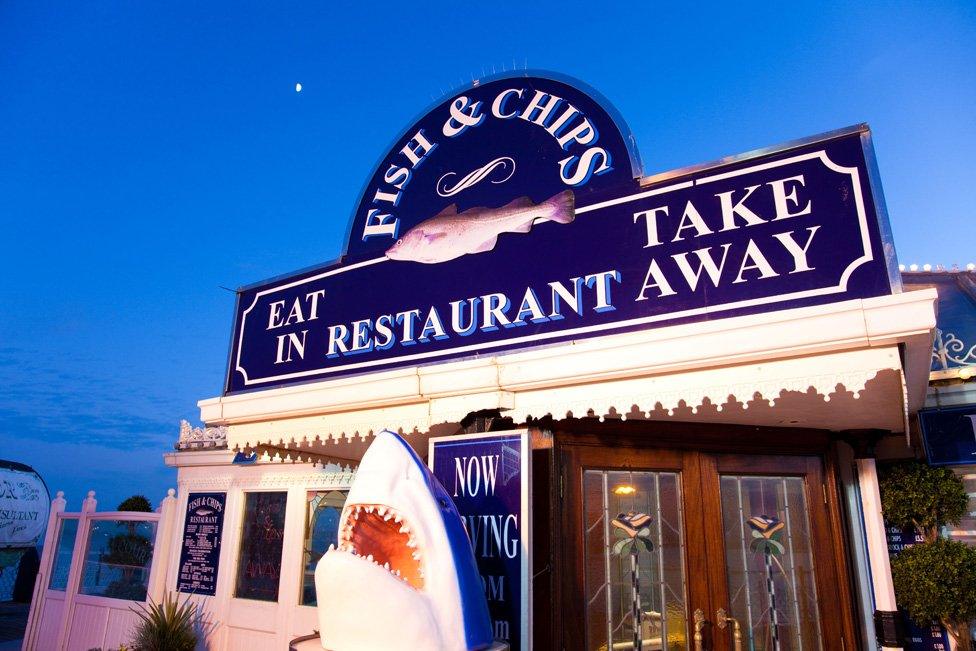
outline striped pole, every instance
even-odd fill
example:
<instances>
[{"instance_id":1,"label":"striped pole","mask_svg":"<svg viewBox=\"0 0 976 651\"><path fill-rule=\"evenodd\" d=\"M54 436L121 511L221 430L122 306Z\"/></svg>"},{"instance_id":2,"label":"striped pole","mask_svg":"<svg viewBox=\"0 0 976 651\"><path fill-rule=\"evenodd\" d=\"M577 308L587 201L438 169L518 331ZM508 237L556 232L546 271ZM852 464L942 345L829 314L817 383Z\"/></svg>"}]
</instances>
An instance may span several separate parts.
<instances>
[{"instance_id":1,"label":"striped pole","mask_svg":"<svg viewBox=\"0 0 976 651\"><path fill-rule=\"evenodd\" d=\"M764 557L765 555L766 583L770 601L770 625L772 648L775 651L780 651L780 645L778 637L778 617L776 603L776 597L772 571L772 561L770 548L766 547Z\"/></svg>"},{"instance_id":2,"label":"striped pole","mask_svg":"<svg viewBox=\"0 0 976 651\"><path fill-rule=\"evenodd\" d=\"M642 647L641 618L638 567L638 552L635 540L631 550L632 601L633 631L633 647L634 651L641 651Z\"/></svg>"}]
</instances>

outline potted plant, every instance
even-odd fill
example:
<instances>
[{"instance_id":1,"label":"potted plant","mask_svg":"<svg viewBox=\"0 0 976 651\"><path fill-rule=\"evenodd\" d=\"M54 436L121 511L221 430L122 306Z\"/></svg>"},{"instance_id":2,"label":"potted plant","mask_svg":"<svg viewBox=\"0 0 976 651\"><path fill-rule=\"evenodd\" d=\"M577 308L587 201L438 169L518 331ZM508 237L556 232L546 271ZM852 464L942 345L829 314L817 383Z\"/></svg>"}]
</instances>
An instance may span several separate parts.
<instances>
[{"instance_id":1,"label":"potted plant","mask_svg":"<svg viewBox=\"0 0 976 651\"><path fill-rule=\"evenodd\" d=\"M132 648L136 651L194 651L197 643L197 635L194 629L195 619L195 609L187 597L181 604L175 596L167 594L161 603L157 604L150 599L148 605L139 604L137 609L132 609L140 618L132 642Z\"/></svg>"},{"instance_id":2,"label":"potted plant","mask_svg":"<svg viewBox=\"0 0 976 651\"><path fill-rule=\"evenodd\" d=\"M961 542L939 537L940 528L958 522L968 509L968 496L960 479L947 469L931 467L916 461L895 464L882 473L880 483L883 513L888 524L903 527L914 527L925 541L900 551L891 561L892 576L898 602L917 623L924 625L934 620L942 623L959 649L972 650L969 622L976 617L976 549Z\"/></svg>"}]
</instances>

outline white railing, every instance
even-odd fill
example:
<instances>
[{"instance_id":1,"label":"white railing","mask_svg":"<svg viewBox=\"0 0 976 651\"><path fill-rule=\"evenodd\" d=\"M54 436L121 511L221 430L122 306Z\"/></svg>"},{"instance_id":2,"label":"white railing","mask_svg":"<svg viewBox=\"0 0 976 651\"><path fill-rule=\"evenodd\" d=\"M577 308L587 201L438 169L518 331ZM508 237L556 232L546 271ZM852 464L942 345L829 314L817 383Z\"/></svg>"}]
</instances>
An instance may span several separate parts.
<instances>
[{"instance_id":1,"label":"white railing","mask_svg":"<svg viewBox=\"0 0 976 651\"><path fill-rule=\"evenodd\" d=\"M52 504L22 649L26 651L84 651L94 648L116 649L122 644L128 644L139 620L133 609L151 599L158 603L163 597L169 550L176 524L176 492L171 488L156 512L98 512L94 491L89 492L80 512L65 512L66 500L59 490ZM137 542L138 549L115 550L116 555L146 553L152 555L144 565L120 562L109 553L88 558L92 533L97 531L100 523L132 523L128 528L128 536L117 534L113 539L128 538ZM149 537L134 533L141 523L153 523L155 527L149 550ZM141 599L122 598L134 594L121 592L119 587L134 587ZM98 579L85 581L85 567L94 566L88 578ZM138 575L144 580L131 581ZM73 543L68 539L74 530Z\"/></svg>"}]
</instances>

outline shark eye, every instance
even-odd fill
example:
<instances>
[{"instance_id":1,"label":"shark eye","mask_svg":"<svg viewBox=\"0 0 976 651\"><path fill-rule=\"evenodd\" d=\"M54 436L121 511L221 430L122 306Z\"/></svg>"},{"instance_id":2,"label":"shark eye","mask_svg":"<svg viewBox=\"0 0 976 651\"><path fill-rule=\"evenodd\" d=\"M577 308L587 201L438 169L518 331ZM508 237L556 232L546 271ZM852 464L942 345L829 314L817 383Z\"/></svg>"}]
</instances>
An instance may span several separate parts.
<instances>
[{"instance_id":1,"label":"shark eye","mask_svg":"<svg viewBox=\"0 0 976 651\"><path fill-rule=\"evenodd\" d=\"M402 246L403 242L403 239L401 238L396 241L395 246Z\"/></svg>"}]
</instances>

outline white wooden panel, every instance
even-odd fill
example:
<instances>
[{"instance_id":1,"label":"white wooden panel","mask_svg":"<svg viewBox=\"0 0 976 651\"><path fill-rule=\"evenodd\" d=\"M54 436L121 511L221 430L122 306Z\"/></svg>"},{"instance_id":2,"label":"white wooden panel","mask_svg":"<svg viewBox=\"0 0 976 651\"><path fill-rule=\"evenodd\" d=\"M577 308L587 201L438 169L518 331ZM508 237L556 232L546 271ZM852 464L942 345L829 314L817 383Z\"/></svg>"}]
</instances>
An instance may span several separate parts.
<instances>
[{"instance_id":1,"label":"white wooden panel","mask_svg":"<svg viewBox=\"0 0 976 651\"><path fill-rule=\"evenodd\" d=\"M269 632L274 633L277 614L278 604L273 602L262 602L236 598L231 600L230 615L227 623L230 627L245 630Z\"/></svg>"},{"instance_id":2,"label":"white wooden panel","mask_svg":"<svg viewBox=\"0 0 976 651\"><path fill-rule=\"evenodd\" d=\"M316 630L319 628L317 609L313 607L303 606L298 606L293 609L290 631L290 639L312 634Z\"/></svg>"},{"instance_id":3,"label":"white wooden panel","mask_svg":"<svg viewBox=\"0 0 976 651\"><path fill-rule=\"evenodd\" d=\"M93 648L101 648L103 642L110 609L95 605L76 602L67 634L67 651L86 651Z\"/></svg>"},{"instance_id":4,"label":"white wooden panel","mask_svg":"<svg viewBox=\"0 0 976 651\"><path fill-rule=\"evenodd\" d=\"M102 647L106 649L116 649L123 644L130 646L136 628L140 621L138 615L128 608L113 608L108 610L108 620ZM136 604L132 603L132 607L137 608Z\"/></svg>"},{"instance_id":5,"label":"white wooden panel","mask_svg":"<svg viewBox=\"0 0 976 651\"><path fill-rule=\"evenodd\" d=\"M276 642L276 635L273 633L267 633L230 627L229 630L227 649L232 649L235 651L268 651L281 648Z\"/></svg>"},{"instance_id":6,"label":"white wooden panel","mask_svg":"<svg viewBox=\"0 0 976 651\"><path fill-rule=\"evenodd\" d=\"M35 651L54 651L56 647L59 629L64 610L64 593L48 591L45 597L43 608L41 612L36 641Z\"/></svg>"}]
</instances>

